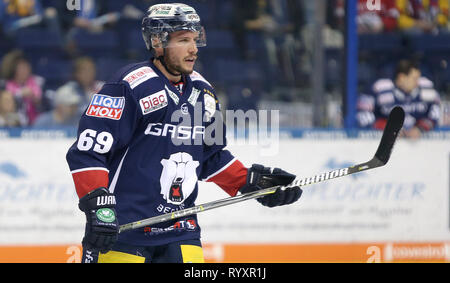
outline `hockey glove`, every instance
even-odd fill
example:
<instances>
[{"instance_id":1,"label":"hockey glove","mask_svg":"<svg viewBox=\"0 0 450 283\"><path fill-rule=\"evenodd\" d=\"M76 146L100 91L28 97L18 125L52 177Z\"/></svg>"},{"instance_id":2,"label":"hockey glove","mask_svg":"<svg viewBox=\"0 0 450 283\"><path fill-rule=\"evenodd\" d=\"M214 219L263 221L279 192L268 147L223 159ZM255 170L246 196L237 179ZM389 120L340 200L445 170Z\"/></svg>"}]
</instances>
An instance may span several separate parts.
<instances>
[{"instance_id":1,"label":"hockey glove","mask_svg":"<svg viewBox=\"0 0 450 283\"><path fill-rule=\"evenodd\" d=\"M114 195L109 192L108 189L102 187L94 190L80 199L78 208L86 214L87 221L85 231L85 235L82 242L83 248L98 251L104 253L110 250L118 237L119 225L116 217L115 204L116 204Z\"/></svg>"},{"instance_id":2,"label":"hockey glove","mask_svg":"<svg viewBox=\"0 0 450 283\"><path fill-rule=\"evenodd\" d=\"M240 190L241 193L246 193L276 186L284 186L289 184L294 180L296 176L278 168L272 168L262 166L264 165L254 164L249 169L247 175L247 183ZM288 187L283 190L277 189L275 193L258 198L257 201L263 205L269 207L273 207L290 204L296 201L301 197L302 191L298 185L293 187Z\"/></svg>"}]
</instances>

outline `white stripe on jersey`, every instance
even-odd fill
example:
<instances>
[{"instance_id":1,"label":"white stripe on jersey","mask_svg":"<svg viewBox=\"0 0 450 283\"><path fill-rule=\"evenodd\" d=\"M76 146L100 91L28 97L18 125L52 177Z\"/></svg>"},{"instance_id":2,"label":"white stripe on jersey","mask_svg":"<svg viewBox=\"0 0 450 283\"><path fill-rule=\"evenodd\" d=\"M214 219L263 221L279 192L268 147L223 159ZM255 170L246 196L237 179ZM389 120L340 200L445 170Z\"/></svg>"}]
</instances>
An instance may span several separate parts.
<instances>
[{"instance_id":1,"label":"white stripe on jersey","mask_svg":"<svg viewBox=\"0 0 450 283\"><path fill-rule=\"evenodd\" d=\"M73 174L86 171L93 171L100 170L105 171L109 173L109 170L107 168L101 167L86 167L88 168L84 168L71 171L71 174Z\"/></svg>"},{"instance_id":2,"label":"white stripe on jersey","mask_svg":"<svg viewBox=\"0 0 450 283\"><path fill-rule=\"evenodd\" d=\"M114 193L115 188L118 178L118 177L120 173L123 162L128 152L129 148L127 148L127 149L121 160L117 169L114 175L110 185L109 188L110 193Z\"/></svg>"},{"instance_id":3,"label":"white stripe on jersey","mask_svg":"<svg viewBox=\"0 0 450 283\"><path fill-rule=\"evenodd\" d=\"M225 170L235 162L237 158L233 158L232 160L223 167L217 171L206 178L201 181L207 181L215 176L219 174Z\"/></svg>"}]
</instances>

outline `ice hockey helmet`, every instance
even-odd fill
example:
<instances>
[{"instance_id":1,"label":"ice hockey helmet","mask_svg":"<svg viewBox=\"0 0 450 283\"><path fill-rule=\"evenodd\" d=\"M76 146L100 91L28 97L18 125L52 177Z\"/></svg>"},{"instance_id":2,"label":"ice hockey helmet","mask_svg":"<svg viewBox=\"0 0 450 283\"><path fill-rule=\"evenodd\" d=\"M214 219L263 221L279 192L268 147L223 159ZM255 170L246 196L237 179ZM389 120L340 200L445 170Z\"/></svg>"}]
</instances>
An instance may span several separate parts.
<instances>
[{"instance_id":1,"label":"ice hockey helmet","mask_svg":"<svg viewBox=\"0 0 450 283\"><path fill-rule=\"evenodd\" d=\"M164 48L169 47L169 34L173 32L184 30L200 33L196 42L197 47L201 47L206 46L206 38L204 29L200 22L200 18L194 8L185 4L177 3L173 3L171 4L157 4L150 7L146 13L142 21L142 35L148 50L152 50L153 48L160 47Z\"/></svg>"}]
</instances>

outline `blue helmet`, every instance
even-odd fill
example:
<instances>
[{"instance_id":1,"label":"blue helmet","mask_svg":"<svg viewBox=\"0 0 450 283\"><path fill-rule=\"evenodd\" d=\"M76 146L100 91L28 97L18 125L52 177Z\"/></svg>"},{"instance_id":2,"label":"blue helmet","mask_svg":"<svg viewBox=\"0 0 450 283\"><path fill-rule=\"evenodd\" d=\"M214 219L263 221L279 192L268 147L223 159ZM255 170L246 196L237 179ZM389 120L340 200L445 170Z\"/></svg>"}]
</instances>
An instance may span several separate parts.
<instances>
[{"instance_id":1,"label":"blue helmet","mask_svg":"<svg viewBox=\"0 0 450 283\"><path fill-rule=\"evenodd\" d=\"M186 30L189 31L198 32L199 34L197 41L197 47L201 47L206 46L206 38L204 29L200 22L200 18L196 12L195 9L185 4L177 3L171 4L160 4L154 5L149 8L142 21L142 35L148 50L151 50L156 47L160 47L164 48L168 47L169 38L169 34L176 31Z\"/></svg>"}]
</instances>

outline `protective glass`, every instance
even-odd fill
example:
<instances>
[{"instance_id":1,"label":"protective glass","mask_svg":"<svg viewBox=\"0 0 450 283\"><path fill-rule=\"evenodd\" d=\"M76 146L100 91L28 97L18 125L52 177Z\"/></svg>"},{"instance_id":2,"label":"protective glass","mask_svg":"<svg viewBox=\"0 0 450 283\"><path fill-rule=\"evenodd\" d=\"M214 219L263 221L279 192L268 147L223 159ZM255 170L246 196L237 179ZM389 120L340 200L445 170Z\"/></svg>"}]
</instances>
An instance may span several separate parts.
<instances>
[{"instance_id":1,"label":"protective glass","mask_svg":"<svg viewBox=\"0 0 450 283\"><path fill-rule=\"evenodd\" d=\"M204 27L199 24L190 24L176 25L172 22L170 25L160 26L159 28L161 32L151 34L151 46L154 48L162 48L181 47L189 45L195 43L197 47L202 47L206 46L206 35ZM180 31L186 31L192 33L183 33Z\"/></svg>"}]
</instances>

